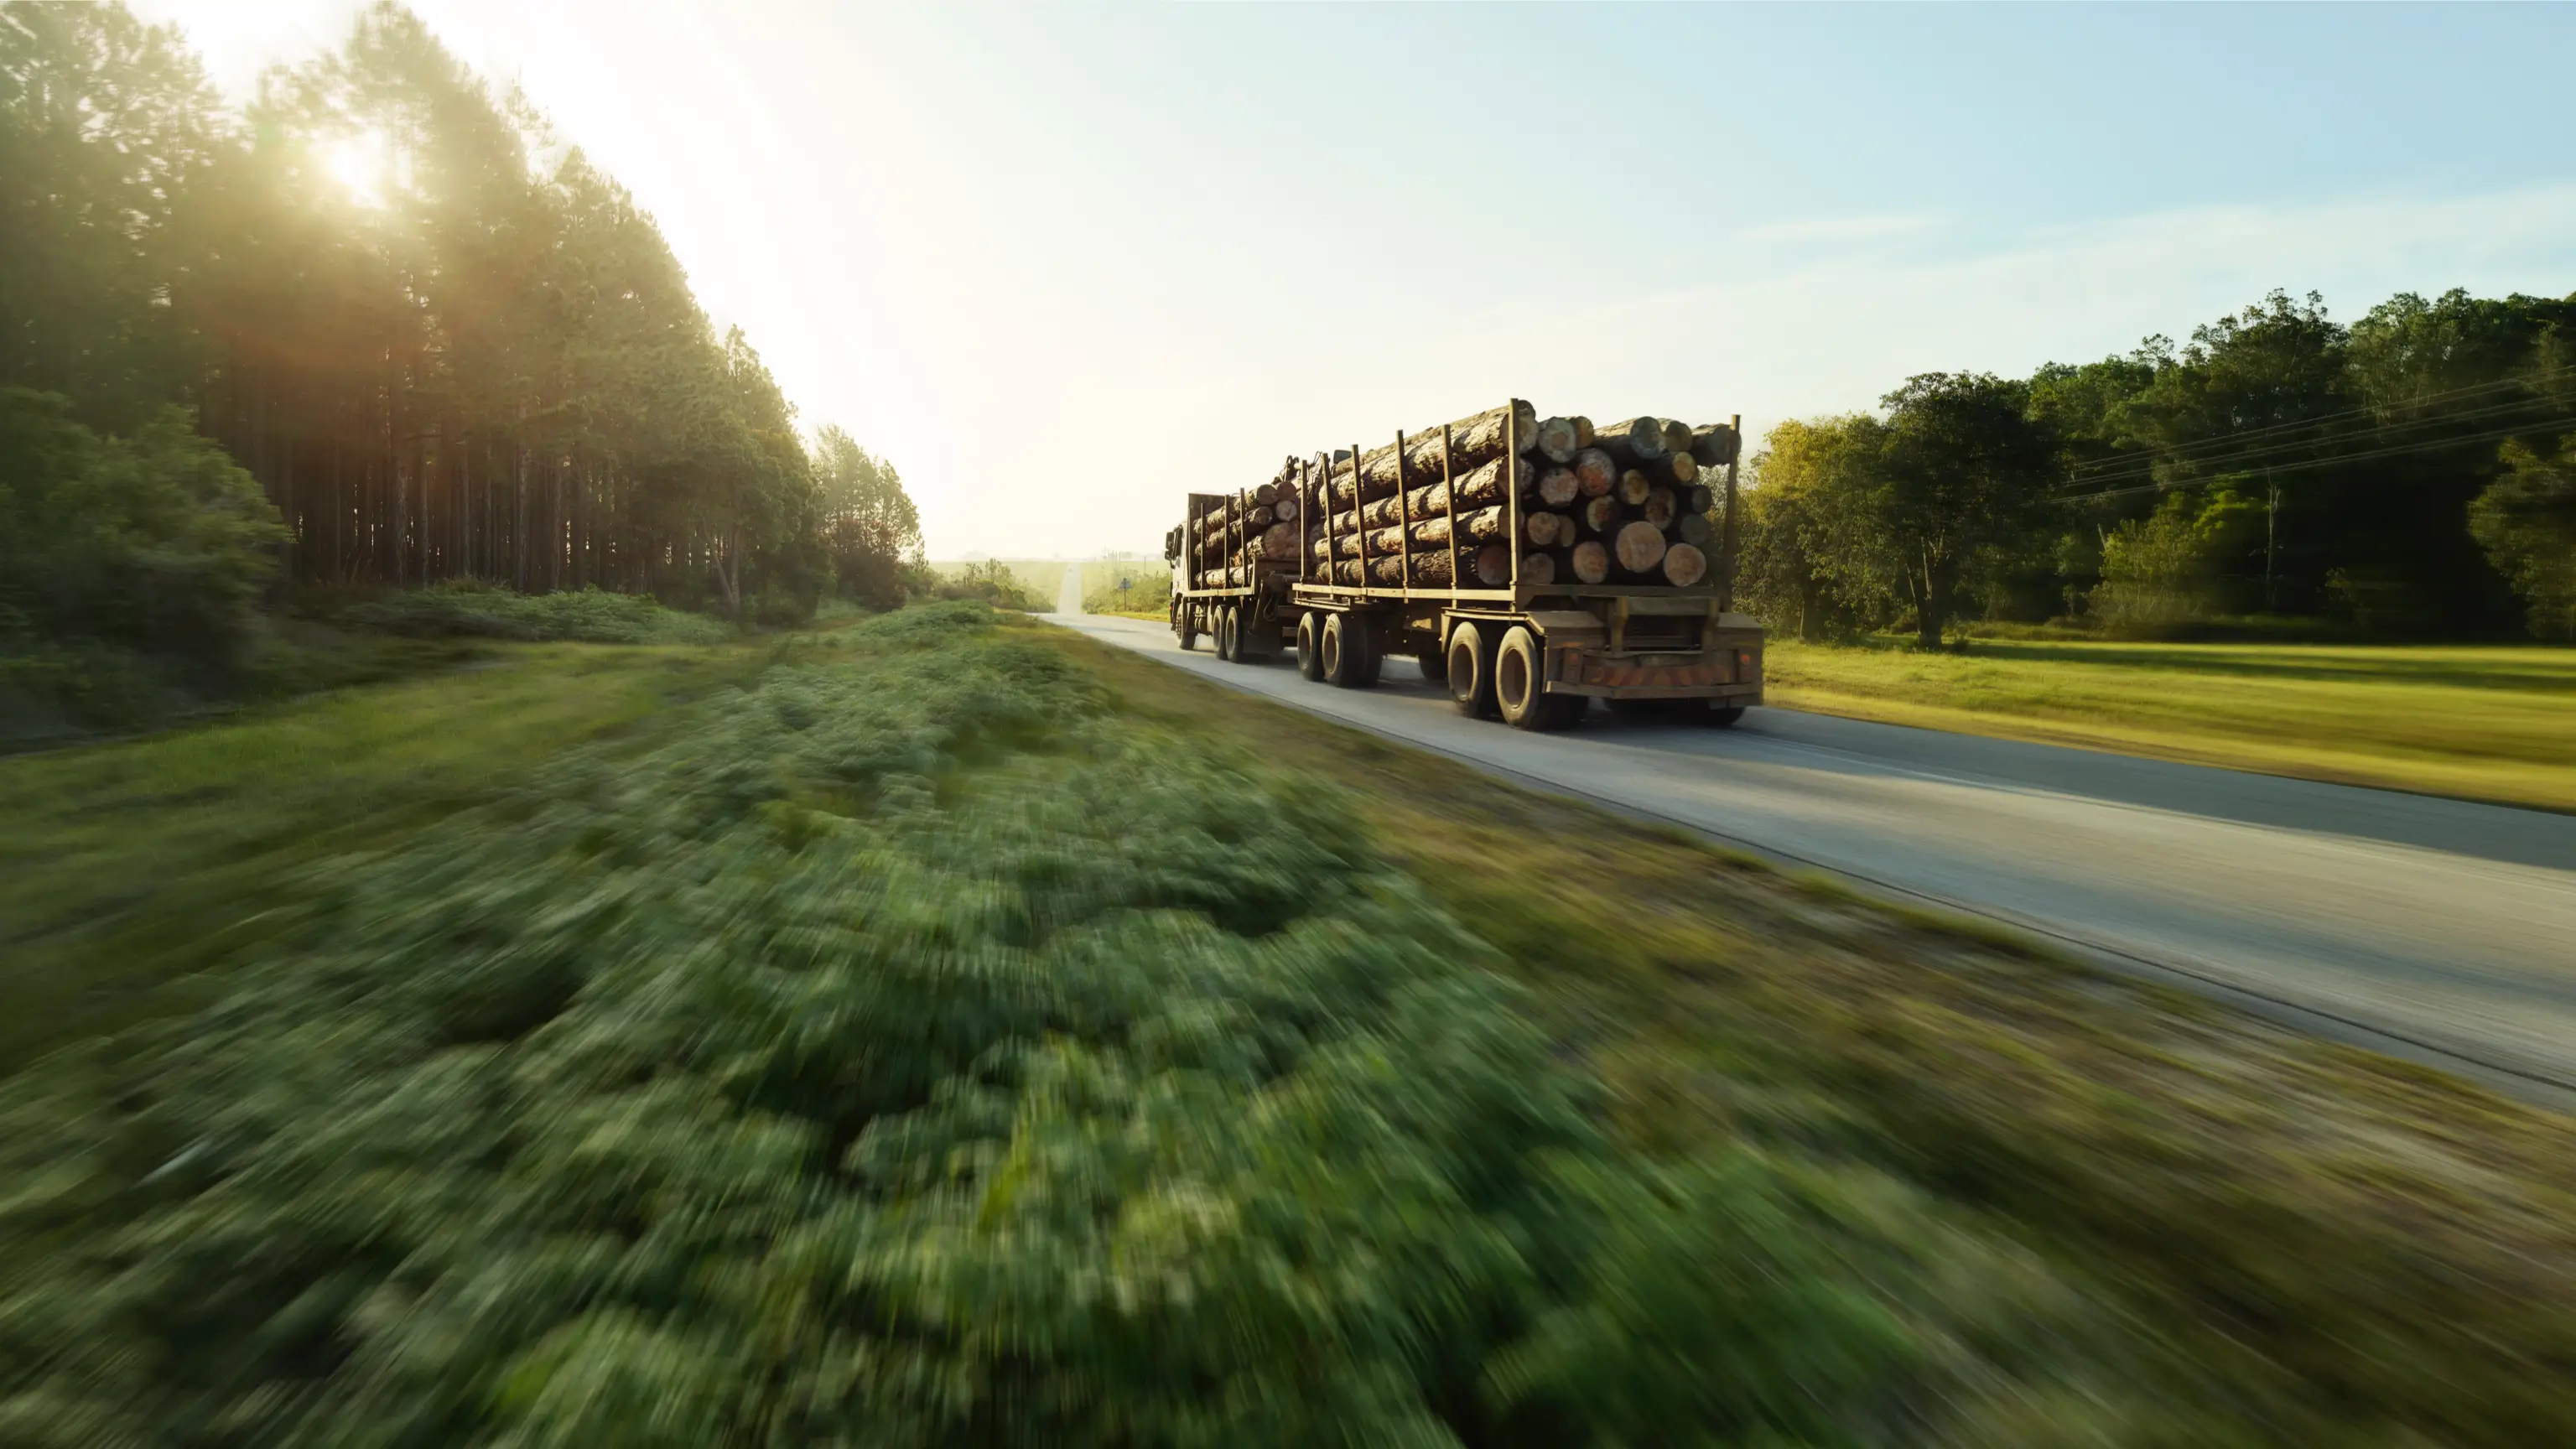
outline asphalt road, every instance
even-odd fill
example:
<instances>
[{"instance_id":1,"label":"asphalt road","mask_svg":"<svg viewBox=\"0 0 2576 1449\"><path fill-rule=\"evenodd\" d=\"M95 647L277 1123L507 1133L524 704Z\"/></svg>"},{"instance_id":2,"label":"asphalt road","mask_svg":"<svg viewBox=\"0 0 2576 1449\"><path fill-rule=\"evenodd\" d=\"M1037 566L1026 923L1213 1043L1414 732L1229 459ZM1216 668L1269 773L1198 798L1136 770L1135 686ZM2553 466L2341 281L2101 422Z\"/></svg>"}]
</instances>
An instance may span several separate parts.
<instances>
[{"instance_id":1,"label":"asphalt road","mask_svg":"<svg viewBox=\"0 0 2576 1449\"><path fill-rule=\"evenodd\" d=\"M2176 981L2301 1027L2457 1070L2529 1098L2576 1106L2576 817L1760 708L1732 730L1627 723L1597 709L1569 734L1535 735L1465 718L1406 661L1389 662L1379 688L1349 692L1301 680L1291 657L1246 667L1217 662L1207 641L1185 654L1161 624L1078 613L1078 595L1057 622L1233 687L1280 700L1533 786L1692 828L1788 865L1821 869L1886 894L2007 923L2109 966Z\"/></svg>"}]
</instances>

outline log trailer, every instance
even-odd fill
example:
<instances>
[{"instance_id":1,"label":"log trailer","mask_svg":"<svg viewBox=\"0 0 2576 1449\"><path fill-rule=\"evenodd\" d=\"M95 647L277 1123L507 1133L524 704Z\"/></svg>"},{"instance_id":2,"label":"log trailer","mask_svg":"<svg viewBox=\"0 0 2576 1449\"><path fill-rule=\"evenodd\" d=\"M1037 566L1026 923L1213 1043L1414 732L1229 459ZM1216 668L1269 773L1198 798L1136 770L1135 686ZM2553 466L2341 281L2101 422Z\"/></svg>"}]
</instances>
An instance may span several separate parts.
<instances>
[{"instance_id":1,"label":"log trailer","mask_svg":"<svg viewBox=\"0 0 2576 1449\"><path fill-rule=\"evenodd\" d=\"M1294 647L1303 677L1347 689L1374 686L1387 656L1410 655L1465 713L1536 731L1566 728L1598 698L1620 712L1668 714L1728 727L1762 699L1762 630L1755 618L1732 611L1740 422L1695 429L1643 417L1596 436L1587 419L1540 419L1517 398L1502 408L1364 454L1357 446L1294 461L1258 493L1190 494L1183 523L1165 539L1175 573L1170 622L1184 650L1210 635L1220 659L1252 664ZM1723 469L1722 505L1695 481L1671 482ZM1294 541L1293 557L1281 557L1282 530ZM1704 505L1677 513L1676 495ZM1714 567L1698 544L1715 543Z\"/></svg>"}]
</instances>

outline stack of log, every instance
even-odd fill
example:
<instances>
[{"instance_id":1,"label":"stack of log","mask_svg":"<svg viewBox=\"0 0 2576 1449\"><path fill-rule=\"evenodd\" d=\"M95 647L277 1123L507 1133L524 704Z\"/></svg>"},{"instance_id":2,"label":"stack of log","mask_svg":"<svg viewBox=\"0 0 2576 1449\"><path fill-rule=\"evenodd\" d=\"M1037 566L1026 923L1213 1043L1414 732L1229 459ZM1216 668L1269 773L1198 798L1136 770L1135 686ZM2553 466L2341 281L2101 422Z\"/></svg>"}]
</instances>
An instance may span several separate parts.
<instances>
[{"instance_id":1,"label":"stack of log","mask_svg":"<svg viewBox=\"0 0 2576 1449\"><path fill-rule=\"evenodd\" d=\"M1394 442L1352 458L1343 452L1309 461L1304 476L1319 488L1303 529L1313 579L1343 584L1502 588L1512 583L1515 557L1522 584L1618 582L1691 587L1710 574L1716 472L1734 461L1739 440L1730 425L1691 426L1643 416L1600 427L1581 416L1541 418L1524 402L1448 424L1449 453L1444 474L1441 427L1405 436L1400 466ZM1510 489L1518 480L1520 536L1513 533ZM1517 439L1521 452L1512 457L1506 438Z\"/></svg>"},{"instance_id":2,"label":"stack of log","mask_svg":"<svg viewBox=\"0 0 2576 1449\"><path fill-rule=\"evenodd\" d=\"M1294 572L1301 535L1300 464L1288 458L1272 480L1219 501L1185 523L1182 530L1188 537L1174 539L1174 552L1188 559L1194 588L1250 586L1263 571Z\"/></svg>"}]
</instances>

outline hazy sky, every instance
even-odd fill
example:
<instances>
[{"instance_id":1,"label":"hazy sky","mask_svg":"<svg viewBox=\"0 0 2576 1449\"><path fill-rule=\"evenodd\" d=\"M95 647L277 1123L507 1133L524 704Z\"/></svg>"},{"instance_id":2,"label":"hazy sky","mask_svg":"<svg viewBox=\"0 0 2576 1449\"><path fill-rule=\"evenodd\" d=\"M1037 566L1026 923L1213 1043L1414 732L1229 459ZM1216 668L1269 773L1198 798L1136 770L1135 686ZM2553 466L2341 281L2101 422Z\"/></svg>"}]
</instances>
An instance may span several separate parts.
<instances>
[{"instance_id":1,"label":"hazy sky","mask_svg":"<svg viewBox=\"0 0 2576 1449\"><path fill-rule=\"evenodd\" d=\"M1777 419L1867 406L1912 372L2088 360L2236 309L2274 286L2319 291L2346 321L2393 291L2576 292L2576 151L2566 146L2566 57L2576 53L2576 7L1050 6L424 0L414 7L464 60L529 94L654 213L718 322L743 324L809 425L835 421L898 465L920 505L933 557L1155 551L1185 492L1260 482L1284 454L1382 439L1521 395L1546 412ZM144 14L181 21L225 87L244 94L261 67L337 44L358 7L349 0L140 0Z\"/></svg>"}]
</instances>

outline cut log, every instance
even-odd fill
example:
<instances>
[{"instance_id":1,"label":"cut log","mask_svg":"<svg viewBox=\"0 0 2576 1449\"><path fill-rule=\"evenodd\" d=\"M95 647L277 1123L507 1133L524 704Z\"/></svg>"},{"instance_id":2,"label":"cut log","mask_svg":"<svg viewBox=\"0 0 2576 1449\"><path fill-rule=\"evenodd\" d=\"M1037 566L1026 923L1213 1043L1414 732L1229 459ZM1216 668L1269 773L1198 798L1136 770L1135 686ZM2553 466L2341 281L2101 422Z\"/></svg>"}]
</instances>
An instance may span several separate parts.
<instances>
[{"instance_id":1,"label":"cut log","mask_svg":"<svg viewBox=\"0 0 2576 1449\"><path fill-rule=\"evenodd\" d=\"M1616 497L1631 507L1643 506L1656 485L1651 477L1640 469L1631 468L1622 473Z\"/></svg>"},{"instance_id":2,"label":"cut log","mask_svg":"<svg viewBox=\"0 0 2576 1449\"><path fill-rule=\"evenodd\" d=\"M1700 548L1688 543L1679 543L1671 546L1664 554L1662 564L1664 575L1669 582L1678 587L1689 587L1698 583L1706 577L1708 570L1707 558Z\"/></svg>"},{"instance_id":3,"label":"cut log","mask_svg":"<svg viewBox=\"0 0 2576 1449\"><path fill-rule=\"evenodd\" d=\"M1494 589L1510 585L1512 573L1512 550L1507 546L1499 543L1486 545L1478 550L1473 559L1473 567L1478 584Z\"/></svg>"},{"instance_id":4,"label":"cut log","mask_svg":"<svg viewBox=\"0 0 2576 1449\"><path fill-rule=\"evenodd\" d=\"M1685 512L1695 514L1705 514L1711 511L1715 501L1712 491L1706 486L1694 485L1683 494L1683 507Z\"/></svg>"},{"instance_id":5,"label":"cut log","mask_svg":"<svg viewBox=\"0 0 2576 1449\"><path fill-rule=\"evenodd\" d=\"M1586 496L1596 497L1608 494L1616 484L1621 470L1607 452L1595 447L1579 451L1573 464L1579 491Z\"/></svg>"},{"instance_id":6,"label":"cut log","mask_svg":"<svg viewBox=\"0 0 2576 1449\"><path fill-rule=\"evenodd\" d=\"M1599 541L1585 541L1575 545L1570 554L1570 569L1575 580L1584 584L1600 584L1607 578L1609 566L1609 553Z\"/></svg>"},{"instance_id":7,"label":"cut log","mask_svg":"<svg viewBox=\"0 0 2576 1449\"><path fill-rule=\"evenodd\" d=\"M1564 508L1573 503L1580 491L1576 474L1572 469L1562 465L1552 465L1541 472L1536 484L1536 491L1541 501L1551 508Z\"/></svg>"},{"instance_id":8,"label":"cut log","mask_svg":"<svg viewBox=\"0 0 2576 1449\"><path fill-rule=\"evenodd\" d=\"M1577 431L1572 421L1562 417L1551 417L1541 421L1537 427L1534 449L1550 461L1560 464L1570 462L1580 447Z\"/></svg>"},{"instance_id":9,"label":"cut log","mask_svg":"<svg viewBox=\"0 0 2576 1449\"><path fill-rule=\"evenodd\" d=\"M1450 477L1461 474L1504 456L1507 425L1517 411L1519 445L1525 453L1535 445L1540 425L1534 411L1526 402L1517 402L1511 409L1499 407L1447 425L1451 442ZM1329 483L1339 504L1390 497L1398 485L1396 447L1391 441L1362 455L1354 482L1353 470L1338 458ZM1409 486L1438 482L1443 477L1440 426L1406 436L1403 463L1404 483Z\"/></svg>"},{"instance_id":10,"label":"cut log","mask_svg":"<svg viewBox=\"0 0 2576 1449\"><path fill-rule=\"evenodd\" d=\"M1668 454L1661 420L1649 417L1640 417L1598 427L1594 444L1620 460L1633 463L1658 460Z\"/></svg>"},{"instance_id":11,"label":"cut log","mask_svg":"<svg viewBox=\"0 0 2576 1449\"><path fill-rule=\"evenodd\" d=\"M1658 482L1678 487L1696 483L1700 466L1685 452L1675 452L1660 460L1639 466Z\"/></svg>"},{"instance_id":12,"label":"cut log","mask_svg":"<svg viewBox=\"0 0 2576 1449\"><path fill-rule=\"evenodd\" d=\"M1660 423L1662 440L1665 451L1669 453L1684 454L1688 452L1692 439L1690 426L1676 420L1664 419Z\"/></svg>"},{"instance_id":13,"label":"cut log","mask_svg":"<svg viewBox=\"0 0 2576 1449\"><path fill-rule=\"evenodd\" d=\"M1292 493L1281 497L1273 506L1273 513L1277 520L1284 523L1295 523L1300 516L1301 506L1297 498Z\"/></svg>"},{"instance_id":14,"label":"cut log","mask_svg":"<svg viewBox=\"0 0 2576 1449\"><path fill-rule=\"evenodd\" d=\"M1412 524L1409 531L1399 525L1366 530L1366 552L1372 559L1405 551L1408 536L1413 550L1437 545L1445 547L1451 535L1451 522L1444 514ZM1457 516L1457 531L1462 543L1474 544L1501 539L1507 531L1510 523L1505 508L1491 506ZM1360 553L1361 532L1333 534L1329 555L1336 557L1357 557ZM1327 557L1328 552L1320 540L1309 547L1313 557Z\"/></svg>"},{"instance_id":15,"label":"cut log","mask_svg":"<svg viewBox=\"0 0 2576 1449\"><path fill-rule=\"evenodd\" d=\"M1651 491L1643 507L1644 520L1655 525L1659 529L1667 529L1673 524L1678 512L1678 499L1671 488L1657 487Z\"/></svg>"},{"instance_id":16,"label":"cut log","mask_svg":"<svg viewBox=\"0 0 2576 1449\"><path fill-rule=\"evenodd\" d=\"M1254 500L1257 505L1266 507L1276 504L1279 495L1276 481L1260 485L1254 492Z\"/></svg>"},{"instance_id":17,"label":"cut log","mask_svg":"<svg viewBox=\"0 0 2576 1449\"><path fill-rule=\"evenodd\" d=\"M1691 453L1703 467L1714 468L1723 467L1735 461L1739 441L1734 429L1728 425L1719 424L1700 427L1691 431Z\"/></svg>"},{"instance_id":18,"label":"cut log","mask_svg":"<svg viewBox=\"0 0 2576 1449\"><path fill-rule=\"evenodd\" d=\"M1565 515L1542 511L1529 513L1524 520L1524 529L1528 542L1535 547L1547 548L1572 539L1573 521Z\"/></svg>"},{"instance_id":19,"label":"cut log","mask_svg":"<svg viewBox=\"0 0 2576 1449\"><path fill-rule=\"evenodd\" d=\"M1610 532L1619 518L1620 506L1617 499L1605 496L1590 499L1586 502L1580 515L1583 527L1591 534L1604 534Z\"/></svg>"},{"instance_id":20,"label":"cut log","mask_svg":"<svg viewBox=\"0 0 2576 1449\"><path fill-rule=\"evenodd\" d=\"M1593 421L1586 416L1576 415L1570 419L1576 429L1578 450L1593 448L1595 440L1595 431Z\"/></svg>"},{"instance_id":21,"label":"cut log","mask_svg":"<svg viewBox=\"0 0 2576 1449\"><path fill-rule=\"evenodd\" d=\"M1616 533L1615 553L1620 566L1632 572L1645 573L1661 562L1667 547L1662 531L1653 524L1640 520L1627 523Z\"/></svg>"},{"instance_id":22,"label":"cut log","mask_svg":"<svg viewBox=\"0 0 2576 1449\"><path fill-rule=\"evenodd\" d=\"M1505 495L1504 463L1498 460L1482 466L1460 480L1456 488L1459 507L1502 502ZM1398 499L1390 497L1375 501L1357 512L1345 508L1336 515L1335 528L1347 532L1362 526L1380 527L1396 524L1402 520ZM1402 502L1416 521L1444 513L1448 508L1449 485L1437 483L1412 490Z\"/></svg>"},{"instance_id":23,"label":"cut log","mask_svg":"<svg viewBox=\"0 0 2576 1449\"><path fill-rule=\"evenodd\" d=\"M1520 582L1525 585L1544 586L1556 581L1556 564L1553 555L1546 553L1525 554L1520 561Z\"/></svg>"},{"instance_id":24,"label":"cut log","mask_svg":"<svg viewBox=\"0 0 2576 1449\"><path fill-rule=\"evenodd\" d=\"M1685 513L1677 519L1672 532L1681 542L1704 548L1712 533L1712 526L1704 513Z\"/></svg>"}]
</instances>

